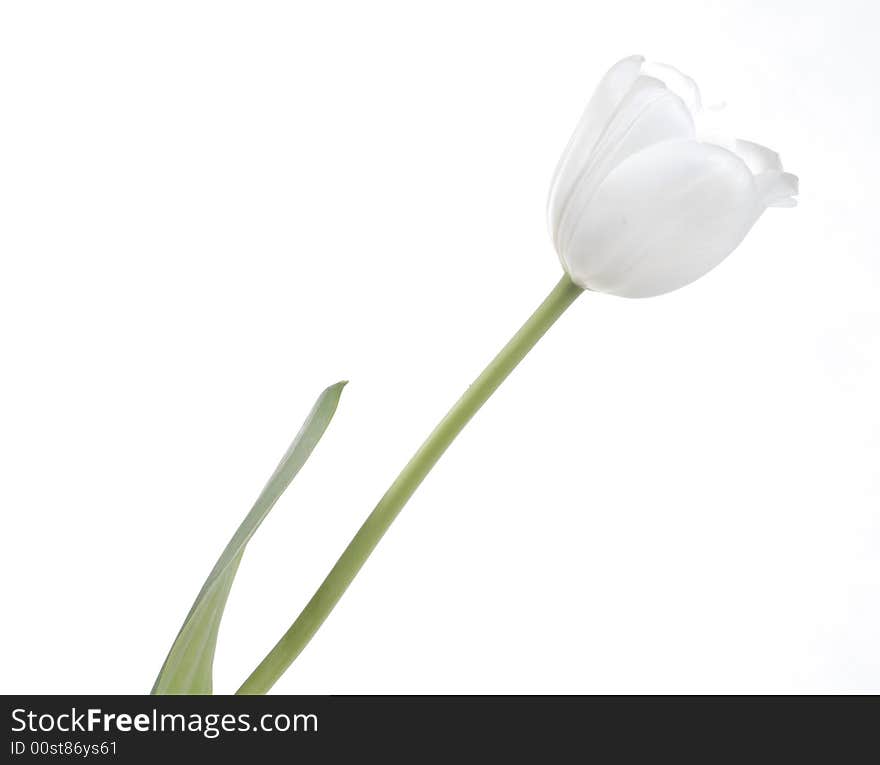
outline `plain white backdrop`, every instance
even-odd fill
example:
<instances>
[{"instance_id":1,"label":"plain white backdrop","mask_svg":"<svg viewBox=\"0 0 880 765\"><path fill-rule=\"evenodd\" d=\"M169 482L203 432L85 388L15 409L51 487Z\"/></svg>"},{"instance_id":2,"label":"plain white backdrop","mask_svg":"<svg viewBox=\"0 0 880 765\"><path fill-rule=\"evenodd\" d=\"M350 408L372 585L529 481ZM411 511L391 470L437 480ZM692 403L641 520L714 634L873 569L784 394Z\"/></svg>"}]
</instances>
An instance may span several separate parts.
<instances>
[{"instance_id":1,"label":"plain white backdrop","mask_svg":"<svg viewBox=\"0 0 880 765\"><path fill-rule=\"evenodd\" d=\"M441 3L7 2L0 6L0 500L3 527L1 675L4 692L147 692L201 583L323 387L341 378L351 380L325 439L248 548L221 629L215 672L217 692L232 692L287 627L384 490L439 417L557 281L561 271L545 229L544 204L553 167L596 81L615 60L636 52L677 65L700 81L708 101L726 100L733 132L779 149L803 189L797 210L769 210L739 249L717 271L682 291L643 302L586 294L564 317L480 413L417 492L318 635L278 685L276 692L880 692L880 403L880 299L875 188L880 169L875 10L872 2L470 2Z\"/></svg>"}]
</instances>

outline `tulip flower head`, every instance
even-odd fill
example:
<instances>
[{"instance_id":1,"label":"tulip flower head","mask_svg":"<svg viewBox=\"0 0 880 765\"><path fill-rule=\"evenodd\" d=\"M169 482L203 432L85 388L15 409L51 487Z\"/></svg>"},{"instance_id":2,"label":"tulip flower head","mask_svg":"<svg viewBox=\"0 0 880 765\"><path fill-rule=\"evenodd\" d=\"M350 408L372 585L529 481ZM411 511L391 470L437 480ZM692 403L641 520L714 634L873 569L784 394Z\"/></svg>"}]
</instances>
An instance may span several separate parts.
<instances>
[{"instance_id":1,"label":"tulip flower head","mask_svg":"<svg viewBox=\"0 0 880 765\"><path fill-rule=\"evenodd\" d=\"M646 64L640 55L619 61L601 80L561 158L552 183L548 206L549 226L557 252L568 275L579 287L626 297L650 297L678 289L704 275L732 253L767 207L795 206L798 189L798 177L783 171L779 155L768 148L748 141L725 139L708 126L710 113L703 109L696 83L670 66Z\"/></svg>"}]
</instances>

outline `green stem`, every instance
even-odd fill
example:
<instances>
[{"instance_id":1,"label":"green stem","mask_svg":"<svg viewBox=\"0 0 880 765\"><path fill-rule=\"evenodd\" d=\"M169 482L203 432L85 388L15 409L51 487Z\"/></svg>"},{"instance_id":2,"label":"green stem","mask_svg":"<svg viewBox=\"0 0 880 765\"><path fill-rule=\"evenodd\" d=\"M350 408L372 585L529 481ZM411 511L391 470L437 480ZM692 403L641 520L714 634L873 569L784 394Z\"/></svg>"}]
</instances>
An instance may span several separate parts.
<instances>
[{"instance_id":1,"label":"green stem","mask_svg":"<svg viewBox=\"0 0 880 765\"><path fill-rule=\"evenodd\" d=\"M537 342L578 296L583 291L564 275L545 300L459 399L410 460L361 527L296 620L274 647L240 687L237 694L259 694L267 692L301 652L327 617L403 507L445 451L474 415Z\"/></svg>"}]
</instances>

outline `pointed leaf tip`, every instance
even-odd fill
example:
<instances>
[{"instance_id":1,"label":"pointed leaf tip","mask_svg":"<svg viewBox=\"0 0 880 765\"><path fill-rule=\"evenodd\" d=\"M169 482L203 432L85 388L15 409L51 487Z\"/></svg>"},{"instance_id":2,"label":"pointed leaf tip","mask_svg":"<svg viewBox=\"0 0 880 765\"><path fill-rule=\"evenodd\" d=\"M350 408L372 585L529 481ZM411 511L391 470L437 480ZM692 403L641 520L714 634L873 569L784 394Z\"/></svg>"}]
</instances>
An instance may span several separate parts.
<instances>
[{"instance_id":1,"label":"pointed leaf tip","mask_svg":"<svg viewBox=\"0 0 880 765\"><path fill-rule=\"evenodd\" d=\"M326 388L318 398L295 438L246 517L224 550L201 589L172 646L152 689L151 694L211 694L213 687L213 661L219 627L230 590L246 545L282 494L305 463L324 433L336 410L342 390L348 381L340 381Z\"/></svg>"}]
</instances>

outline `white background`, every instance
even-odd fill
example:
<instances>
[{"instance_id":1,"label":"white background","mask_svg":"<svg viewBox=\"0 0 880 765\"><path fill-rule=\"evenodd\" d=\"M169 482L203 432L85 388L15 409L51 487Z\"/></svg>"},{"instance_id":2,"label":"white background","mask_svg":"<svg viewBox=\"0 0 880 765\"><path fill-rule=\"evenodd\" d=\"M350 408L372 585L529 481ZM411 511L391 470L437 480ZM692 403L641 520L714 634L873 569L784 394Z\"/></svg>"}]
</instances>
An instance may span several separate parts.
<instances>
[{"instance_id":1,"label":"white background","mask_svg":"<svg viewBox=\"0 0 880 765\"><path fill-rule=\"evenodd\" d=\"M310 646L276 687L278 692L665 692L880 691L880 481L880 318L876 183L880 168L875 11L871 2L440 2L436 3L6 2L0 11L0 509L3 523L1 677L4 692L147 692L196 591L323 387L343 377L351 381L326 437L248 549L228 606L216 657L216 690L231 692L287 627L421 438L560 277L542 214L551 172L594 84L614 61L635 51L677 65L700 81L708 101L726 100L732 132L777 148L803 187L798 209L769 211L735 254L710 275L680 292L642 302L588 294L579 300L470 425L415 496Z\"/></svg>"}]
</instances>

